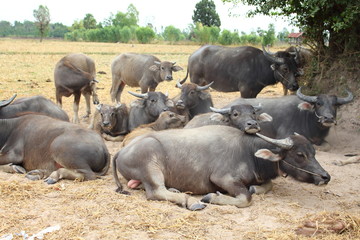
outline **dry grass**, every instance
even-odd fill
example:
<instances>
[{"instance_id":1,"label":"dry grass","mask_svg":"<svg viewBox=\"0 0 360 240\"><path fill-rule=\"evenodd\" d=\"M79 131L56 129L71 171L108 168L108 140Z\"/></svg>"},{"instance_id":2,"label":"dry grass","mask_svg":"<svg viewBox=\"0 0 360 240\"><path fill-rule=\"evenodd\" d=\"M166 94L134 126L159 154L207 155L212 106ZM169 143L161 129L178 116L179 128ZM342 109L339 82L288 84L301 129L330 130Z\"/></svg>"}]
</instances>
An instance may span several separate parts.
<instances>
[{"instance_id":1,"label":"dry grass","mask_svg":"<svg viewBox=\"0 0 360 240\"><path fill-rule=\"evenodd\" d=\"M358 184L358 171L350 166L342 167L347 174L344 178L339 168L324 160L333 155L322 156L322 165L332 173L331 191L307 184L302 185L288 179L278 179L272 192L266 195L254 196L253 205L248 208L242 209L230 206L219 206L209 205L201 212L190 212L169 202L147 201L143 191L132 191L131 197L114 193L115 185L110 171L106 176L94 181L82 182L62 181L54 185L47 185L40 181L30 181L17 174L0 173L0 237L6 234L15 234L24 231L30 236L50 226L60 225L61 229L45 235L45 239L206 239L310 239L305 236L296 234L295 230L302 227L306 221L322 223L323 219L331 218L344 223L346 229L340 233L324 231L320 234L314 234L311 239L360 239L359 222L358 193L350 183ZM47 41L40 43L36 40L0 39L0 99L7 99L15 93L20 97L41 94L55 101L55 92L53 80L53 72L56 62L68 52L82 52L95 59L97 70L107 74L97 74L100 100L105 103L110 103L109 93L111 82L110 63L115 56L123 52L134 52L154 54L162 60L175 61L186 70L188 56L200 46L187 46L96 43L86 43L55 41ZM237 93L222 93L211 91L215 104L218 108L240 95ZM171 98L180 92L175 86L175 82L160 83L157 91L168 92ZM260 96L279 96L282 91L281 86L269 86L261 92ZM122 101L128 104L134 99L126 90L136 91L136 88L126 87ZM64 99L64 109L72 116L72 98ZM118 149L120 143L106 142L112 156ZM185 71L174 73L175 80L185 77ZM85 113L85 106L82 98L80 109L81 113ZM323 192L339 192L339 194L327 194ZM14 235L14 239L24 239L20 236ZM81 124L86 126L88 121L84 120Z\"/></svg>"}]
</instances>

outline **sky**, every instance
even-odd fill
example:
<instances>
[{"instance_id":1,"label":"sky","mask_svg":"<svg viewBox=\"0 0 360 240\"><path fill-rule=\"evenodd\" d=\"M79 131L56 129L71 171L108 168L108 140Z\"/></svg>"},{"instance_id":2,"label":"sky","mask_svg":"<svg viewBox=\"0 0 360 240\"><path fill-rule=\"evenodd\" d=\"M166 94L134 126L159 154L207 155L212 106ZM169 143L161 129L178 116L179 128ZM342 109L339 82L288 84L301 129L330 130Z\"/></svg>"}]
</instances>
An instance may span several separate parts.
<instances>
[{"instance_id":1,"label":"sky","mask_svg":"<svg viewBox=\"0 0 360 240\"><path fill-rule=\"evenodd\" d=\"M139 26L145 26L149 23L156 27L157 31L161 31L165 27L171 25L182 30L186 29L192 22L192 17L196 3L201 0L117 0L96 0L98 1L84 0L10 0L2 2L0 10L0 20L4 20L13 23L17 21L23 22L25 20L34 21L33 10L38 9L39 5L44 5L48 7L50 13L51 23L59 22L70 27L74 21L83 19L87 13L91 13L98 22L102 22L106 19L113 13L121 12L126 13L128 6L132 3L139 12ZM213 0L216 6L216 10L221 20L221 29L226 29L231 31L238 30L239 32L243 31L249 33L259 28L267 30L270 23L274 23L276 32L281 32L285 26L290 31L295 28L283 19L264 16L259 16L252 18L246 18L245 14L251 8L247 6L239 5L234 8L230 2L225 4L220 0ZM229 16L230 12L238 16Z\"/></svg>"}]
</instances>

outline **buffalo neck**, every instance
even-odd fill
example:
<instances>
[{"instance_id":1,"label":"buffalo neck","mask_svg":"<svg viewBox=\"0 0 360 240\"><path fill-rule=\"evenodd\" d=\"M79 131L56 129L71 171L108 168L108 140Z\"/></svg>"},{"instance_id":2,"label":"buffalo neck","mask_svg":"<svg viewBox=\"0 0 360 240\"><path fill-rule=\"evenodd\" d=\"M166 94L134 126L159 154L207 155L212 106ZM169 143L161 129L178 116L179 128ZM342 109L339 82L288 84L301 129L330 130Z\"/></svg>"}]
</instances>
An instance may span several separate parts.
<instances>
[{"instance_id":1,"label":"buffalo neck","mask_svg":"<svg viewBox=\"0 0 360 240\"><path fill-rule=\"evenodd\" d=\"M14 127L18 121L17 118L12 118L14 119L0 119L0 148L2 148L6 142L8 138L12 131L13 131Z\"/></svg>"}]
</instances>

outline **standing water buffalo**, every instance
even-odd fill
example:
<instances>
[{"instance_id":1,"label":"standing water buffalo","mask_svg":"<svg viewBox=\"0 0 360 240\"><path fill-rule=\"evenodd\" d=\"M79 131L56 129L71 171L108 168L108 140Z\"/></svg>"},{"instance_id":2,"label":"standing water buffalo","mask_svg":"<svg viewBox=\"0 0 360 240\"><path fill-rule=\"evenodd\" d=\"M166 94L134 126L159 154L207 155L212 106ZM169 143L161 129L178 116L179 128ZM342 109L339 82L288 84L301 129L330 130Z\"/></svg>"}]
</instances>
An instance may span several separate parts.
<instances>
[{"instance_id":1,"label":"standing water buffalo","mask_svg":"<svg viewBox=\"0 0 360 240\"><path fill-rule=\"evenodd\" d=\"M169 110L169 107L174 107L173 102L164 94L160 92L150 92L142 94L133 93L129 91L130 94L139 98L141 98L131 103L131 106L129 112L129 130L131 131L140 125L150 123L155 121L159 116L161 112Z\"/></svg>"},{"instance_id":2,"label":"standing water buffalo","mask_svg":"<svg viewBox=\"0 0 360 240\"><path fill-rule=\"evenodd\" d=\"M110 160L110 155L101 137L95 132L91 130L85 129L78 125L49 117L44 115L28 114L16 118L6 119L0 119L0 170L11 173L16 172L24 173L28 171L26 177L32 180L36 180L44 178L48 184L52 184L61 179L93 180L99 175L104 175L108 171Z\"/></svg>"},{"instance_id":3,"label":"standing water buffalo","mask_svg":"<svg viewBox=\"0 0 360 240\"><path fill-rule=\"evenodd\" d=\"M97 80L95 78L96 72L95 68L95 64L93 60L87 56L81 53L73 53L65 56L57 63L55 67L54 76L56 92L56 100L59 105L62 106L62 97L64 96L68 97L74 94L74 103L73 107L74 113L73 122L79 123L78 113L81 94L85 97L87 109L87 113L85 117L89 116L91 112L90 103L90 96L92 95L94 105L99 103L98 97L96 93L96 84Z\"/></svg>"},{"instance_id":4,"label":"standing water buffalo","mask_svg":"<svg viewBox=\"0 0 360 240\"><path fill-rule=\"evenodd\" d=\"M15 98L16 94L11 98L7 100L0 101L0 119L8 118L12 118L17 116L23 113L39 113L55 118L66 121L69 121L69 118L66 112L64 111L50 100L44 97L40 96L35 96L23 98L18 99L12 102Z\"/></svg>"},{"instance_id":5,"label":"standing water buffalo","mask_svg":"<svg viewBox=\"0 0 360 240\"><path fill-rule=\"evenodd\" d=\"M112 85L110 93L112 101L118 103L120 102L121 94L126 84L132 87L141 87L141 93L145 93L149 91L154 91L159 83L163 81L168 81L173 80L172 73L183 69L179 66L175 66L176 62L161 61L156 57L152 55L141 54L133 53L123 53L115 58L111 64L112 78Z\"/></svg>"},{"instance_id":6,"label":"standing water buffalo","mask_svg":"<svg viewBox=\"0 0 360 240\"><path fill-rule=\"evenodd\" d=\"M90 124L88 128L92 129L96 131L101 134L104 139L110 141L122 141L127 133L129 132L128 125L128 119L129 115L128 110L125 104L120 104L116 106L113 106L105 104L100 104L96 106L96 109Z\"/></svg>"},{"instance_id":7,"label":"standing water buffalo","mask_svg":"<svg viewBox=\"0 0 360 240\"><path fill-rule=\"evenodd\" d=\"M176 108L182 110L186 109L189 116L189 120L195 116L199 114L210 112L210 107L213 107L213 102L210 94L206 90L214 83L211 83L205 86L199 86L193 83L186 83L182 85L182 82L177 82L177 86L181 91L179 99L176 102Z\"/></svg>"},{"instance_id":8,"label":"standing water buffalo","mask_svg":"<svg viewBox=\"0 0 360 240\"><path fill-rule=\"evenodd\" d=\"M307 96L302 93L300 87L297 91L296 96L286 96L278 98L261 98L245 99L239 98L224 107L228 107L243 103L254 105L261 104L262 108L261 111L270 114L273 119L272 124L276 132L277 138L282 138L296 132L308 138L313 143L317 145L321 145L328 134L331 126L336 124L337 107L350 102L354 98L351 92L347 91L348 95L347 97L341 98L334 95L329 95L321 94L317 96Z\"/></svg>"},{"instance_id":9,"label":"standing water buffalo","mask_svg":"<svg viewBox=\"0 0 360 240\"><path fill-rule=\"evenodd\" d=\"M276 178L281 171L293 177L297 180L317 184L325 184L330 180L330 176L320 165L315 158L315 150L307 139L299 135L294 135L282 140L272 139L258 134L261 138L241 132L240 130L232 127L216 125L189 129L174 129L150 133L139 137L116 153L113 159L113 168L118 170L126 180L131 180L128 184L132 188L136 187L135 182L142 183L145 189L147 199L156 200L167 200L191 210L198 210L205 207L204 203L198 202L196 198L188 196L184 193L178 193L170 191L166 188L174 188L182 192L191 192L195 194L208 194L201 201L224 205L228 204L240 207L250 206L252 193L263 193L269 191L272 187L271 179ZM114 176L119 192L124 192L115 169ZM215 192L227 193L227 195Z\"/></svg>"},{"instance_id":10,"label":"standing water buffalo","mask_svg":"<svg viewBox=\"0 0 360 240\"><path fill-rule=\"evenodd\" d=\"M236 47L234 48L210 45L205 45L196 51L189 57L187 73L183 81L190 75L191 82L201 85L205 85L214 82L211 87L219 91L226 92L231 92L240 91L242 98L254 98L262 89L268 85L272 85L280 82L291 90L295 90L299 88L295 77L298 71L296 63L293 56L287 52L283 51L276 52L274 55L269 54L265 49L261 50L250 46Z\"/></svg>"}]
</instances>

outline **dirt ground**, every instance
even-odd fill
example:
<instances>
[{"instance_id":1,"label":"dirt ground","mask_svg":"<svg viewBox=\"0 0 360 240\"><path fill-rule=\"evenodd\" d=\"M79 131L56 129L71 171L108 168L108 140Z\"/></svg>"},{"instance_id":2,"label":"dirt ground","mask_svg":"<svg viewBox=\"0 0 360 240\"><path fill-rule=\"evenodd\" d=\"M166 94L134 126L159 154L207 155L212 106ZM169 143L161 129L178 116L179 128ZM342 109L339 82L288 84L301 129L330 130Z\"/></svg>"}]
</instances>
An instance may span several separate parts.
<instances>
[{"instance_id":1,"label":"dirt ground","mask_svg":"<svg viewBox=\"0 0 360 240\"><path fill-rule=\"evenodd\" d=\"M320 163L331 175L331 180L326 186L317 186L305 183L300 183L290 178L279 177L274 182L274 190L264 195L255 195L251 206L247 208L239 208L231 206L220 206L208 204L203 211L192 212L168 202L147 201L143 190L131 190L130 196L115 193L115 184L110 170L107 175L94 181L82 182L63 180L53 185L48 185L41 181L32 181L25 179L23 175L0 173L0 239L26 239L25 235L31 236L49 227L56 226L60 228L44 235L44 239L86 239L90 240L103 239L331 239L360 239L360 165L352 164L339 166L333 163L347 158L344 154L360 154L360 101L356 98L354 102L340 108L338 112L338 125L333 128L327 139L329 143L317 151L316 157ZM40 93L54 100L53 83L42 83L47 79L52 80L52 74L46 73L39 82L36 76L21 75L9 78L0 75L0 99L8 98L19 84L24 84L18 90L29 95ZM216 107L220 107L238 97L238 93L221 93L211 91ZM282 90L280 85L266 87L259 96L272 97L281 96ZM160 84L158 90L164 92L169 91L170 97L179 90L173 88L174 82ZM99 86L100 99L109 100L109 83ZM119 142L105 142L112 156L119 150ZM0 70L3 71L12 61L5 61L4 56L0 54ZM60 55L38 54L53 63ZM69 103L64 108L72 117L72 99L63 99ZM111 79L109 69L104 67L99 69L107 72L105 79ZM21 64L33 64L26 56ZM85 113L84 102L82 98L80 114ZM89 122L85 118L81 123L85 128ZM186 68L186 60L181 60L182 67ZM184 76L186 71L182 71L178 76ZM104 66L110 61L103 61ZM136 89L128 88L127 90L136 91ZM128 104L131 98L125 100ZM112 59L112 55L106 57ZM14 84L11 88L9 84Z\"/></svg>"}]
</instances>

